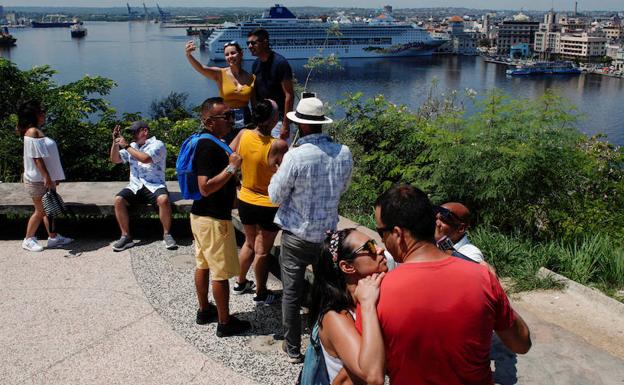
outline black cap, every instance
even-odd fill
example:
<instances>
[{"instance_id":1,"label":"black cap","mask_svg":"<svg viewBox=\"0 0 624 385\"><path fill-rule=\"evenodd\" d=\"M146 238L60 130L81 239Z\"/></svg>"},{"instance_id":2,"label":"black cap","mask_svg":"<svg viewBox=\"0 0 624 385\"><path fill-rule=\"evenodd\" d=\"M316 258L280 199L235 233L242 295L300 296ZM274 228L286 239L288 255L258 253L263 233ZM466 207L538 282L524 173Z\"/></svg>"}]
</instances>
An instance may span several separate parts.
<instances>
[{"instance_id":1,"label":"black cap","mask_svg":"<svg viewBox=\"0 0 624 385\"><path fill-rule=\"evenodd\" d=\"M137 121L135 121L130 127L126 128L126 131L134 134L135 133L139 131L140 129L145 128L149 128L147 123L145 121L141 120Z\"/></svg>"}]
</instances>

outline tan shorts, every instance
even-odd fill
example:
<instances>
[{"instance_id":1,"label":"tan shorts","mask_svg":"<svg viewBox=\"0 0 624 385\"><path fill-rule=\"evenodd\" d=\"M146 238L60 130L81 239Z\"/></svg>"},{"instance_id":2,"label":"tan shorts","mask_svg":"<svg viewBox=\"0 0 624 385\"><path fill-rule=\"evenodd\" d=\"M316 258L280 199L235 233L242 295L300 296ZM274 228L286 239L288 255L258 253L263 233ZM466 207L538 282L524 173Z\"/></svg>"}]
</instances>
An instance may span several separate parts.
<instances>
[{"instance_id":1,"label":"tan shorts","mask_svg":"<svg viewBox=\"0 0 624 385\"><path fill-rule=\"evenodd\" d=\"M240 270L235 235L235 231L231 220L221 220L206 216L190 215L191 229L193 234L196 254L196 265L197 269L210 269L212 280L226 280L238 275Z\"/></svg>"},{"instance_id":2,"label":"tan shorts","mask_svg":"<svg viewBox=\"0 0 624 385\"><path fill-rule=\"evenodd\" d=\"M31 198L40 198L45 194L47 190L44 184L44 182L33 182L26 180L24 180L24 185L26 190L28 194Z\"/></svg>"}]
</instances>

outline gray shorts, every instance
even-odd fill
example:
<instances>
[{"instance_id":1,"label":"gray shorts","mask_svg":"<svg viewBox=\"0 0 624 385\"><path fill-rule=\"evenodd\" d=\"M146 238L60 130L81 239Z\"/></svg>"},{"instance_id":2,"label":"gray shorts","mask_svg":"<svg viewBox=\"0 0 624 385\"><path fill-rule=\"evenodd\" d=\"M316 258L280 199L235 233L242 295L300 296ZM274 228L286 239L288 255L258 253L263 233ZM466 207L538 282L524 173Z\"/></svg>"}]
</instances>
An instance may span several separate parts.
<instances>
[{"instance_id":1,"label":"gray shorts","mask_svg":"<svg viewBox=\"0 0 624 385\"><path fill-rule=\"evenodd\" d=\"M47 190L44 184L44 182L33 182L26 180L24 180L24 184L27 194L32 198L41 198L45 194Z\"/></svg>"}]
</instances>

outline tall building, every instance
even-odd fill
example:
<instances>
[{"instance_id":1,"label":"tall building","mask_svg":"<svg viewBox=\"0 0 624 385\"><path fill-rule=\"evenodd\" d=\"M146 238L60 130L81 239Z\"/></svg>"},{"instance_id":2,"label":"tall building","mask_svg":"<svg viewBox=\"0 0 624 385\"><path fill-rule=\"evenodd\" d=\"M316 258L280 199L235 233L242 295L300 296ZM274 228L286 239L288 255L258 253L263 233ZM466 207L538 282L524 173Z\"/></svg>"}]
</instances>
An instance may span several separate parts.
<instances>
[{"instance_id":1,"label":"tall building","mask_svg":"<svg viewBox=\"0 0 624 385\"><path fill-rule=\"evenodd\" d=\"M544 22L539 24L539 27L535 34L534 47L534 52L537 53L542 60L549 60L553 58L554 54L556 54L557 34L560 30L559 24L557 22L556 13L552 10L544 16Z\"/></svg>"},{"instance_id":2,"label":"tall building","mask_svg":"<svg viewBox=\"0 0 624 385\"><path fill-rule=\"evenodd\" d=\"M514 20L506 20L498 25L498 35L496 40L497 50L498 54L508 54L512 45L516 45L519 43L528 43L531 47L534 45L535 37L535 33L538 31L540 23L531 21L527 16L521 13L514 16Z\"/></svg>"}]
</instances>

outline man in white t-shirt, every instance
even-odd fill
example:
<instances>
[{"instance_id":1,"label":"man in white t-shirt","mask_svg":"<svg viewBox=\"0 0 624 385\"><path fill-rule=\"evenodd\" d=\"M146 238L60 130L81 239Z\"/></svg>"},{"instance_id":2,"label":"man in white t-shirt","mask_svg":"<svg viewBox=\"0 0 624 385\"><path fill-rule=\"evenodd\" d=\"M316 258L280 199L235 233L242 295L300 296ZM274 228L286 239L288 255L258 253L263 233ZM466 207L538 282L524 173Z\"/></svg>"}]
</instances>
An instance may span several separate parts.
<instances>
[{"instance_id":1,"label":"man in white t-shirt","mask_svg":"<svg viewBox=\"0 0 624 385\"><path fill-rule=\"evenodd\" d=\"M467 232L470 225L470 212L467 207L460 203L454 202L447 202L437 208L436 217L436 221L435 238L436 242L440 241L445 235L453 244L453 248L458 252L478 263L484 262L484 258L480 249L470 243Z\"/></svg>"},{"instance_id":2,"label":"man in white t-shirt","mask_svg":"<svg viewBox=\"0 0 624 385\"><path fill-rule=\"evenodd\" d=\"M133 123L126 131L132 135L133 140L129 145L120 133L120 126L116 126L113 132L113 140L110 152L110 158L113 163L128 163L130 167L130 180L128 186L120 191L114 199L115 213L121 232L121 238L113 244L113 251L122 251L135 245L129 233L129 225L128 206L137 203L149 203L159 211L159 215L163 228L163 243L167 249L176 249L177 245L170 233L171 221L171 209L168 192L165 184L166 150L164 143L153 136L149 137L149 128L146 122L140 120Z\"/></svg>"}]
</instances>

